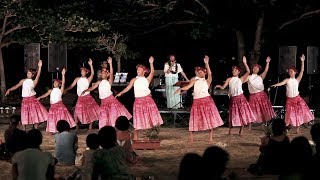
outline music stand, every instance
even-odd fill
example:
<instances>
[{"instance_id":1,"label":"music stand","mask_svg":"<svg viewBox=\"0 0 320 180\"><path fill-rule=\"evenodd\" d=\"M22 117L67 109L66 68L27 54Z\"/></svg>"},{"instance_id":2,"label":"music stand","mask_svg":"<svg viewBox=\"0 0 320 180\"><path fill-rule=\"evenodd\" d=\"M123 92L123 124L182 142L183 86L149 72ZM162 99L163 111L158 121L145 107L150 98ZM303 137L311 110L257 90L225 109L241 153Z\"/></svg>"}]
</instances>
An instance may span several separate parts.
<instances>
[{"instance_id":1,"label":"music stand","mask_svg":"<svg viewBox=\"0 0 320 180\"><path fill-rule=\"evenodd\" d=\"M177 86L180 87L180 88L185 86L189 84L189 82L185 81L178 81L178 82L173 85L173 86ZM177 104L172 107L173 108L178 106L178 108L180 104L180 107L183 107L182 100L182 95L180 92L180 100Z\"/></svg>"}]
</instances>

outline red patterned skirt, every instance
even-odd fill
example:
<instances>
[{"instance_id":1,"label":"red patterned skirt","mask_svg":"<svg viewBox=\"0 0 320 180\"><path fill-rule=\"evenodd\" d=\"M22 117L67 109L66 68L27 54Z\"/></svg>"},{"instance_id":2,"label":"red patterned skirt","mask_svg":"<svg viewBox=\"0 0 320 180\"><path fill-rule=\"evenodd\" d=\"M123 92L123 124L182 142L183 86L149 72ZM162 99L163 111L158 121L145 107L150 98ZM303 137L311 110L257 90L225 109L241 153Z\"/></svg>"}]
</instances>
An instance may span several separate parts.
<instances>
[{"instance_id":1,"label":"red patterned skirt","mask_svg":"<svg viewBox=\"0 0 320 180\"><path fill-rule=\"evenodd\" d=\"M48 113L46 109L44 107L35 97L36 96L32 96L30 97L23 97L21 107L21 121L22 125L34 124L46 121L48 118Z\"/></svg>"},{"instance_id":2,"label":"red patterned skirt","mask_svg":"<svg viewBox=\"0 0 320 180\"><path fill-rule=\"evenodd\" d=\"M149 129L155 126L163 124L163 122L162 118L154 101L151 96L144 96L146 97L141 97L135 98L134 104L133 107L133 119L134 127L136 130L140 130Z\"/></svg>"},{"instance_id":3,"label":"red patterned skirt","mask_svg":"<svg viewBox=\"0 0 320 180\"><path fill-rule=\"evenodd\" d=\"M292 98L288 97L287 97L286 101L286 105L285 110L286 110L285 115L285 119L286 125L299 126L304 123L308 123L310 121L315 119L314 115L311 113L309 108L303 99L298 95L298 96Z\"/></svg>"},{"instance_id":4,"label":"red patterned skirt","mask_svg":"<svg viewBox=\"0 0 320 180\"><path fill-rule=\"evenodd\" d=\"M53 104L51 104L50 110L49 108L48 118L46 130L48 132L54 133L57 132L56 126L58 122L58 121L63 120L67 121L69 123L70 127L74 127L76 125L74 120L72 116L65 105L61 101Z\"/></svg>"},{"instance_id":5,"label":"red patterned skirt","mask_svg":"<svg viewBox=\"0 0 320 180\"><path fill-rule=\"evenodd\" d=\"M247 100L243 94L240 95L231 97L230 103L229 106L229 127L247 125L248 123L255 122L256 120L253 113Z\"/></svg>"},{"instance_id":6,"label":"red patterned skirt","mask_svg":"<svg viewBox=\"0 0 320 180\"><path fill-rule=\"evenodd\" d=\"M101 103L99 111L99 129L107 125L109 126L113 126L114 128L116 120L119 116L123 116L127 117L128 120L132 118L132 116L125 107L125 106L120 103L113 95L111 95L106 98L101 100Z\"/></svg>"},{"instance_id":7,"label":"red patterned skirt","mask_svg":"<svg viewBox=\"0 0 320 180\"><path fill-rule=\"evenodd\" d=\"M189 131L199 131L212 129L220 126L224 124L221 118L218 110L212 98L213 97L208 96L206 97L197 99L193 99L193 102L190 114L189 127Z\"/></svg>"},{"instance_id":8,"label":"red patterned skirt","mask_svg":"<svg viewBox=\"0 0 320 180\"><path fill-rule=\"evenodd\" d=\"M84 96L78 96L78 99L75 107L74 116L75 120L79 120L82 124L88 124L98 120L99 116L99 106L90 94L88 94Z\"/></svg>"},{"instance_id":9,"label":"red patterned skirt","mask_svg":"<svg viewBox=\"0 0 320 180\"><path fill-rule=\"evenodd\" d=\"M249 104L254 115L258 123L259 122L265 122L270 120L274 118L275 117L275 113L271 103L268 98L267 94L263 91L262 92L254 93L255 94L250 94L249 99Z\"/></svg>"}]
</instances>

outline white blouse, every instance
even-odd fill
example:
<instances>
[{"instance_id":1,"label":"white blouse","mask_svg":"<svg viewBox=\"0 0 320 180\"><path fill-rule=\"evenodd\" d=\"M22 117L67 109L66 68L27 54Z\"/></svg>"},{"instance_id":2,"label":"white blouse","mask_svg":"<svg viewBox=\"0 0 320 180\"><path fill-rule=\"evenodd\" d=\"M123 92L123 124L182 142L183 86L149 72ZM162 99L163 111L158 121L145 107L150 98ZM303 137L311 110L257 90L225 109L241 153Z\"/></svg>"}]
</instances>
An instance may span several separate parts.
<instances>
[{"instance_id":1,"label":"white blouse","mask_svg":"<svg viewBox=\"0 0 320 180\"><path fill-rule=\"evenodd\" d=\"M286 84L286 96L289 97L295 97L299 95L298 86L299 88L299 82L294 78L289 78L289 79Z\"/></svg>"},{"instance_id":2,"label":"white blouse","mask_svg":"<svg viewBox=\"0 0 320 180\"><path fill-rule=\"evenodd\" d=\"M104 80L101 81L98 87L99 93L99 97L100 99L104 99L108 97L114 93L111 91L111 87L109 81L104 79Z\"/></svg>"},{"instance_id":3,"label":"white blouse","mask_svg":"<svg viewBox=\"0 0 320 180\"><path fill-rule=\"evenodd\" d=\"M250 94L252 94L264 91L264 87L263 80L261 76L256 74L253 74L249 76L248 81L248 87Z\"/></svg>"},{"instance_id":4,"label":"white blouse","mask_svg":"<svg viewBox=\"0 0 320 180\"><path fill-rule=\"evenodd\" d=\"M229 82L229 94L231 97L236 96L243 94L242 86L242 82L240 78L236 77L232 77Z\"/></svg>"},{"instance_id":5,"label":"white blouse","mask_svg":"<svg viewBox=\"0 0 320 180\"><path fill-rule=\"evenodd\" d=\"M169 70L174 71L175 71L177 67L177 73L174 74L170 72L171 73L167 73L167 71L168 71L170 67L168 63L165 63L164 69L165 75L165 77L171 77L175 76L178 77L178 73L181 73L183 70L180 64L179 63L175 63L175 65L171 66L171 69Z\"/></svg>"},{"instance_id":6,"label":"white blouse","mask_svg":"<svg viewBox=\"0 0 320 180\"><path fill-rule=\"evenodd\" d=\"M205 97L210 96L209 92L208 91L209 87L206 79L204 78L195 77L196 81L194 85L194 87L193 98L196 99Z\"/></svg>"},{"instance_id":7,"label":"white blouse","mask_svg":"<svg viewBox=\"0 0 320 180\"><path fill-rule=\"evenodd\" d=\"M86 92L82 95L81 95L83 91L89 88L89 82L87 78L82 77L81 76L77 82L77 95L80 96L84 96L88 94L90 93L88 92Z\"/></svg>"},{"instance_id":8,"label":"white blouse","mask_svg":"<svg viewBox=\"0 0 320 180\"><path fill-rule=\"evenodd\" d=\"M50 94L50 104L54 104L58 102L62 101L62 93L60 89L58 88L53 88Z\"/></svg>"},{"instance_id":9,"label":"white blouse","mask_svg":"<svg viewBox=\"0 0 320 180\"><path fill-rule=\"evenodd\" d=\"M148 78L142 77L138 77L140 76L136 77L136 79L134 83L134 91L135 97L144 97L150 95L151 92L149 88L149 83L147 79Z\"/></svg>"},{"instance_id":10,"label":"white blouse","mask_svg":"<svg viewBox=\"0 0 320 180\"><path fill-rule=\"evenodd\" d=\"M24 80L24 81L22 85L22 97L28 97L35 96L36 94L36 92L34 90L34 84L32 79L28 79Z\"/></svg>"}]
</instances>

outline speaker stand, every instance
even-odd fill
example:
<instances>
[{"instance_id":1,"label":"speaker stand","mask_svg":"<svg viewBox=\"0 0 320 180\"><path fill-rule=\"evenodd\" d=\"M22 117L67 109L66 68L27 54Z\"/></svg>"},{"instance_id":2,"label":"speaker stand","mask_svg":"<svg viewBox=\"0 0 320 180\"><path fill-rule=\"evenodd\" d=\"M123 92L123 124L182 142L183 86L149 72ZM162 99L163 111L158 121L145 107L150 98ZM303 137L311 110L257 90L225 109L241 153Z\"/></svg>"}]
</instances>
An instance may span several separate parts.
<instances>
[{"instance_id":1,"label":"speaker stand","mask_svg":"<svg viewBox=\"0 0 320 180\"><path fill-rule=\"evenodd\" d=\"M311 104L312 100L312 87L313 89L312 80L312 76L310 73L309 78L308 87L309 101L309 108L312 107L312 102Z\"/></svg>"}]
</instances>

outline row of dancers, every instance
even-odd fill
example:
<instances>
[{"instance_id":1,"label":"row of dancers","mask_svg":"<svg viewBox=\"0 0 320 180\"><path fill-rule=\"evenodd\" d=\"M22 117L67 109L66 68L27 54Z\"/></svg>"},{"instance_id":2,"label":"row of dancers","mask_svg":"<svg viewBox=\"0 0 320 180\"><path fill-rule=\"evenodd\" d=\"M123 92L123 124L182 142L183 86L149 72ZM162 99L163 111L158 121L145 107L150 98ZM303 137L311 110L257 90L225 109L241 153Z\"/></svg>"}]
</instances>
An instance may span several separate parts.
<instances>
[{"instance_id":1,"label":"row of dancers","mask_svg":"<svg viewBox=\"0 0 320 180\"><path fill-rule=\"evenodd\" d=\"M89 86L94 76L93 61L89 59L90 70L84 67L81 68L81 76L74 79L73 83L69 87L65 88L65 76L66 70L62 69L62 81L55 79L53 84L53 88L46 93L36 98L34 88L37 84L41 74L42 60L39 61L37 74L34 70L28 70L27 74L27 78L23 79L16 85L7 90L6 96L12 91L22 86L21 122L25 129L27 124L32 124L37 128L38 123L47 121L46 131L56 133L56 125L59 120L66 120L72 127L76 126L77 131L79 122L83 124L89 124L89 130L92 130L92 122L99 120L99 129L107 125L114 126L116 119L120 116L125 116L128 120L133 118L134 134L134 139L138 139L139 131L148 129L163 124L162 118L154 101L151 96L151 92L149 86L154 74L153 57L149 58L150 71L146 66L139 64L136 66L137 74L123 90L114 96L111 90L111 86L113 82L113 78L112 57L108 58L109 69L103 68L101 71L101 79ZM253 65L251 76L250 69L247 63L246 57L243 57L243 64L246 71L243 76L239 77L241 70L238 66L232 66L232 77L227 78L223 85L216 85L215 88L225 89L229 85L230 104L229 107L229 134L231 134L232 127L240 127L239 134L241 136L244 125L249 125L249 129L252 122L267 122L275 117L275 113L269 100L264 90L263 79L265 78L269 68L270 58L266 58L266 67L262 73L258 74L262 67L257 64ZM196 76L189 81L188 85L178 89L175 93L180 93L180 91L185 91L193 87L193 101L190 114L189 125L190 134L189 139L193 143L193 132L209 130L209 141L213 141L213 129L218 127L224 124L221 118L213 99L208 91L212 81L212 73L209 64L209 57L205 56L203 60L206 67L196 67L195 72ZM298 87L303 75L305 56L301 55L301 68L298 77L294 78L298 70L294 67L291 67L288 72L290 77L277 84L272 85L272 87L286 85L287 93L286 109L285 120L287 125L296 126L299 134L299 126L314 119L313 115L304 101L299 95ZM77 91L78 99L75 108L73 118L62 101L62 95L74 87L77 84ZM130 90L133 86L135 99L133 107L133 114L131 115L122 103L118 102L117 98ZM90 94L90 90L98 89L101 102L100 107L95 101ZM48 113L39 100L50 95L50 108ZM242 84L248 81L250 96L248 102L243 93ZM35 80L32 79L36 73ZM86 76L90 73L89 77Z\"/></svg>"}]
</instances>

